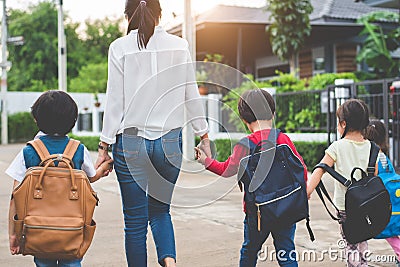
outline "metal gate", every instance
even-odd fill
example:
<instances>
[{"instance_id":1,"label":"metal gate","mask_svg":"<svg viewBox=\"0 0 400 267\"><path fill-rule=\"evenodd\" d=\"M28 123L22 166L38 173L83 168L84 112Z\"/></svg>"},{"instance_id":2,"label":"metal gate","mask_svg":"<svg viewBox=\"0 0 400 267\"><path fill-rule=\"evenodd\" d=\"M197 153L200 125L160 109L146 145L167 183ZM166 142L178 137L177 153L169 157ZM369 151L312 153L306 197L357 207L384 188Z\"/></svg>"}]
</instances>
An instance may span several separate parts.
<instances>
[{"instance_id":1,"label":"metal gate","mask_svg":"<svg viewBox=\"0 0 400 267\"><path fill-rule=\"evenodd\" d=\"M400 87L393 86L393 82L400 79L384 79L382 80L366 81L355 83L351 83L339 85L331 85L327 87L327 95L328 99L327 103L328 107L327 120L328 144L330 144L338 138L336 129L337 125L336 116L336 110L339 105L348 99L353 98L357 98L363 100L369 107L371 119L378 119L385 123L388 129L389 151L389 156L398 171L400 168Z\"/></svg>"}]
</instances>

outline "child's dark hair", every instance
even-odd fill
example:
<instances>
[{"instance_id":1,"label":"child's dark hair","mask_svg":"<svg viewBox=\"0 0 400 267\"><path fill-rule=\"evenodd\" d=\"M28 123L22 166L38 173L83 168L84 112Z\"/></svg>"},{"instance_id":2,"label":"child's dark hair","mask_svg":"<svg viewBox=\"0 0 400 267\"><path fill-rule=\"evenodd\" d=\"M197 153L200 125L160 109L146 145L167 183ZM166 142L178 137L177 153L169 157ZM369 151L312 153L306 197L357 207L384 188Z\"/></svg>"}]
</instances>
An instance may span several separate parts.
<instances>
[{"instance_id":1,"label":"child's dark hair","mask_svg":"<svg viewBox=\"0 0 400 267\"><path fill-rule=\"evenodd\" d=\"M346 126L342 137L343 139L348 132L359 131L365 136L365 132L367 127L369 123L369 111L367 106L364 101L357 99L348 100L338 108L336 114L340 123L342 122L346 122Z\"/></svg>"},{"instance_id":2,"label":"child's dark hair","mask_svg":"<svg viewBox=\"0 0 400 267\"><path fill-rule=\"evenodd\" d=\"M126 0L125 8L125 12L124 12L128 19L128 27L127 34L132 30L138 29L138 34L137 41L139 49L146 48L150 38L154 33L155 24L161 16L161 12L162 10L160 5L159 0Z\"/></svg>"},{"instance_id":3,"label":"child's dark hair","mask_svg":"<svg viewBox=\"0 0 400 267\"><path fill-rule=\"evenodd\" d=\"M260 89L256 89L254 90L250 90L243 93L239 100L238 104L238 108L239 114L242 119L248 123L251 123L257 120L270 120L273 118L275 111L275 103L273 98L266 90Z\"/></svg>"},{"instance_id":4,"label":"child's dark hair","mask_svg":"<svg viewBox=\"0 0 400 267\"><path fill-rule=\"evenodd\" d=\"M65 135L71 131L74 126L77 119L78 113L78 109L76 104L72 97L66 93L62 91L56 90L52 90L44 93L38 98L31 108L31 113L35 120L39 130L49 135Z\"/></svg>"},{"instance_id":5,"label":"child's dark hair","mask_svg":"<svg viewBox=\"0 0 400 267\"><path fill-rule=\"evenodd\" d=\"M383 153L388 154L389 147L388 142L387 130L386 129L385 124L378 120L372 120L368 126L367 128L365 137L369 140L375 142L381 149Z\"/></svg>"}]
</instances>

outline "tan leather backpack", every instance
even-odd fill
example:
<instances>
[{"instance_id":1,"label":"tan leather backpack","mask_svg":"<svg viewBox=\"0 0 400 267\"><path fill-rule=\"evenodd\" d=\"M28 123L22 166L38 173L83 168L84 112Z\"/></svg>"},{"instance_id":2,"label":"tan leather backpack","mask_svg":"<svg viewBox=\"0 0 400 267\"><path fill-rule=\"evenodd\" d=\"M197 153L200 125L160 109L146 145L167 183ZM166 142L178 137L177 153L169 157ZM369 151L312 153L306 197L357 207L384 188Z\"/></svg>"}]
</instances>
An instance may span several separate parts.
<instances>
[{"instance_id":1,"label":"tan leather backpack","mask_svg":"<svg viewBox=\"0 0 400 267\"><path fill-rule=\"evenodd\" d=\"M79 141L71 139L67 145L63 154L50 155L42 141L38 139L27 143L33 146L42 161L38 167L32 167L28 169L22 182L13 192L17 215L14 219L15 229L20 246L22 255L32 255L40 258L55 259L78 259L83 257L91 243L95 231L96 225L92 218L94 209L98 202L97 195L93 190L84 171L73 169L72 159L79 145ZM59 162L56 168L54 161Z\"/></svg>"}]
</instances>

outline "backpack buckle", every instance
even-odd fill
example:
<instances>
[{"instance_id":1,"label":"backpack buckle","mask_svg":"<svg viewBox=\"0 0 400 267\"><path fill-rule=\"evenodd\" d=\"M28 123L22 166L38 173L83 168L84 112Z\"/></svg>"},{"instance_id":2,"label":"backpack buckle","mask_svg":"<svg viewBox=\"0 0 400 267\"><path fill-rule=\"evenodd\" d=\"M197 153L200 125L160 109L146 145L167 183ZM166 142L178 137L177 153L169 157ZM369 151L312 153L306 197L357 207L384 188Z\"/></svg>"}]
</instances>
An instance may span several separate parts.
<instances>
[{"instance_id":1,"label":"backpack buckle","mask_svg":"<svg viewBox=\"0 0 400 267\"><path fill-rule=\"evenodd\" d=\"M57 156L57 160L60 161L62 161L63 157L63 154L58 154Z\"/></svg>"},{"instance_id":2,"label":"backpack buckle","mask_svg":"<svg viewBox=\"0 0 400 267\"><path fill-rule=\"evenodd\" d=\"M350 180L346 180L346 183L345 181L344 186L349 187L352 183L352 181Z\"/></svg>"},{"instance_id":3,"label":"backpack buckle","mask_svg":"<svg viewBox=\"0 0 400 267\"><path fill-rule=\"evenodd\" d=\"M370 174L374 175L375 171L375 167L367 167L367 173Z\"/></svg>"}]
</instances>

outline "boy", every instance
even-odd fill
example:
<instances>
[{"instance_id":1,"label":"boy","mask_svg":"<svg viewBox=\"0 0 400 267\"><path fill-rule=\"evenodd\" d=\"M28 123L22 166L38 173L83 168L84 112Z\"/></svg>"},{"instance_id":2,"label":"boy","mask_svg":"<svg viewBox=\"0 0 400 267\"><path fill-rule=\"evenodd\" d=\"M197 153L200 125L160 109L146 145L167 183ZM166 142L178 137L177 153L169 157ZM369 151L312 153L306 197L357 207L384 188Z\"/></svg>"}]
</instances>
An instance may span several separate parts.
<instances>
[{"instance_id":1,"label":"boy","mask_svg":"<svg viewBox=\"0 0 400 267\"><path fill-rule=\"evenodd\" d=\"M68 134L74 126L76 122L78 114L78 109L76 103L66 92L53 90L44 93L40 96L31 108L31 113L40 131L34 139L39 139L44 143L50 154L58 154L63 152L69 140ZM30 167L38 166L41 160L32 146L26 145L17 156L5 172L14 179L14 187L15 189L24 178L26 170ZM90 182L96 181L103 176L107 176L112 169L111 166L112 160L105 162L95 170L88 151L84 145L80 144L72 160L74 164L74 168L83 170L89 178ZM12 255L19 254L20 250L17 238L15 233L13 219L16 213L14 201L13 198L10 203L9 216L9 233L10 251ZM34 257L34 261L37 267L46 266L65 266L76 267L81 266L81 259L75 260L54 260L38 258Z\"/></svg>"},{"instance_id":2,"label":"boy","mask_svg":"<svg viewBox=\"0 0 400 267\"><path fill-rule=\"evenodd\" d=\"M240 261L240 267L245 267L256 266L258 253L262 245L271 232L274 239L274 243L276 252L283 251L278 258L279 265L290 266L297 266L294 241L295 224L287 228L278 230L267 230L258 233L256 209L254 205L246 205L246 194L244 198L245 212L246 214L244 222L244 241L242 245ZM238 104L238 110L241 118L251 132L245 139L248 142L252 142L257 145L261 140L267 140L273 125L273 119L275 112L275 103L273 97L265 90L258 89L246 91L240 98ZM249 155L249 148L238 143L234 148L232 154L224 163L207 157L204 152L196 148L198 162L204 164L208 170L224 177L228 177L237 174L239 165L241 159ZM302 158L298 153L289 137L281 132L277 139L277 144L286 144L291 148L295 155L299 157L304 167L304 179L307 180L307 170Z\"/></svg>"}]
</instances>

